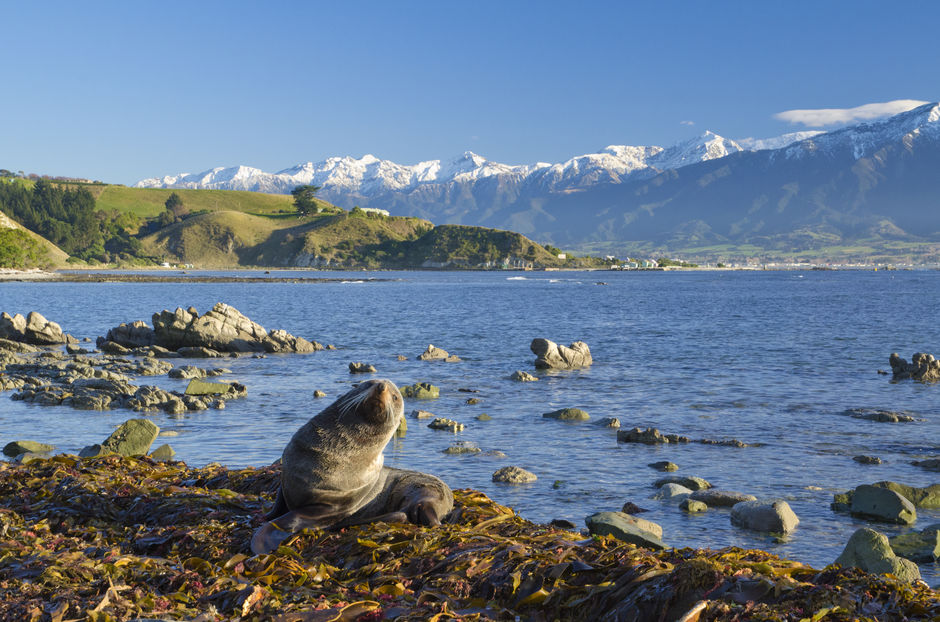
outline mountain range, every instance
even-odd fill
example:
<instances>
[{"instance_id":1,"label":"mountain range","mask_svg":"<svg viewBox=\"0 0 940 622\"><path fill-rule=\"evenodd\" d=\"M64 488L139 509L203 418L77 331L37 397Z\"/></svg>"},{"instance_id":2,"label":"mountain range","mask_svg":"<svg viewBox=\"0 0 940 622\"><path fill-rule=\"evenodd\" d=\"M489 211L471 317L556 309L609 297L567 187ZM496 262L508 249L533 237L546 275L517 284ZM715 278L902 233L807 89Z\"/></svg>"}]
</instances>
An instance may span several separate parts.
<instances>
[{"instance_id":1,"label":"mountain range","mask_svg":"<svg viewBox=\"0 0 940 622\"><path fill-rule=\"evenodd\" d=\"M556 164L508 165L490 161L470 151L450 161L431 160L408 166L366 155L359 159L336 157L271 173L244 166L142 180L138 187L231 189L286 193L301 183L321 186L318 196L343 207L375 207L440 223L469 224L517 231L535 239L568 248L627 253L641 251L675 251L700 256L796 253L806 255L824 248L877 249L881 251L934 253L940 234L940 104L928 104L883 120L850 126L831 132L798 132L767 140L731 140L710 132L669 147L615 145Z\"/></svg>"}]
</instances>

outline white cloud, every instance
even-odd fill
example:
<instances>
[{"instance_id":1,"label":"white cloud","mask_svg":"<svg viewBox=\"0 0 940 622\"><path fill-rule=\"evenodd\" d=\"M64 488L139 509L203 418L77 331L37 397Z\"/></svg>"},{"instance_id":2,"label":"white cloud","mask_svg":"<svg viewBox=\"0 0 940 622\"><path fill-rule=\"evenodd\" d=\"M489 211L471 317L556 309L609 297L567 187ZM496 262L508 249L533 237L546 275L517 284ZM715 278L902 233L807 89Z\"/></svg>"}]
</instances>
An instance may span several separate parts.
<instances>
[{"instance_id":1,"label":"white cloud","mask_svg":"<svg viewBox=\"0 0 940 622\"><path fill-rule=\"evenodd\" d=\"M684 121L680 121L681 126L682 125L693 126L696 124L692 121L688 120L682 120Z\"/></svg>"},{"instance_id":2,"label":"white cloud","mask_svg":"<svg viewBox=\"0 0 940 622\"><path fill-rule=\"evenodd\" d=\"M795 124L799 123L809 127L819 127L857 122L895 115L928 103L924 101L903 99L880 103L872 103L852 108L842 109L813 109L784 111L773 115L775 119Z\"/></svg>"}]
</instances>

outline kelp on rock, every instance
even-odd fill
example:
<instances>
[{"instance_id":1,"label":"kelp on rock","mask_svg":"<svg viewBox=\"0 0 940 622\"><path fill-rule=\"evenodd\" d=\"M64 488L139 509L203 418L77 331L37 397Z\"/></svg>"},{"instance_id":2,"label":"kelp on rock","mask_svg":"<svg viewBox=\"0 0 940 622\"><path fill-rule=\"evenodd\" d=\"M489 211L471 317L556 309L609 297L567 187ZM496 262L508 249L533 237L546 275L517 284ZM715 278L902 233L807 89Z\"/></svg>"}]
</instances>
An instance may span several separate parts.
<instances>
[{"instance_id":1,"label":"kelp on rock","mask_svg":"<svg viewBox=\"0 0 940 622\"><path fill-rule=\"evenodd\" d=\"M380 523L334 531L308 531L290 538L273 554L252 556L247 545L277 487L279 467L228 469L214 464L202 468L113 456L85 459L64 455L23 465L0 463L0 619L27 621L85 620L95 622L141 618L172 620L272 620L283 622L410 620L724 620L847 620L938 619L938 594L923 584L907 585L892 578L833 566L821 571L762 552L742 549L649 551L608 537L583 539L579 534L534 524L473 490L455 490L455 510L439 528Z\"/></svg>"}]
</instances>

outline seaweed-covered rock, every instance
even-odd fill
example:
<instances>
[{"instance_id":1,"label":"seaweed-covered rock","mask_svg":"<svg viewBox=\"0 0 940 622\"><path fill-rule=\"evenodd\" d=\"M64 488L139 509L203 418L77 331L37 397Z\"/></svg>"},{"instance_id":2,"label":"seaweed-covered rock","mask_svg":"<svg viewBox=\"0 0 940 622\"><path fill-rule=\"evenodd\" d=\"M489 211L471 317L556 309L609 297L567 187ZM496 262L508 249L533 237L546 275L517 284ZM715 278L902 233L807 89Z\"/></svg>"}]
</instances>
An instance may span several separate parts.
<instances>
[{"instance_id":1,"label":"seaweed-covered rock","mask_svg":"<svg viewBox=\"0 0 940 622\"><path fill-rule=\"evenodd\" d=\"M542 414L542 418L547 418L566 421L582 421L589 420L590 418L589 414L581 409L573 408L564 408Z\"/></svg>"},{"instance_id":2,"label":"seaweed-covered rock","mask_svg":"<svg viewBox=\"0 0 940 622\"><path fill-rule=\"evenodd\" d=\"M441 417L437 417L432 422L428 424L428 428L453 432L455 433L463 430L465 425L451 419Z\"/></svg>"},{"instance_id":3,"label":"seaweed-covered rock","mask_svg":"<svg viewBox=\"0 0 940 622\"><path fill-rule=\"evenodd\" d=\"M357 362L350 362L348 366L350 373L375 373L376 371L375 366L367 363Z\"/></svg>"},{"instance_id":4,"label":"seaweed-covered rock","mask_svg":"<svg viewBox=\"0 0 940 622\"><path fill-rule=\"evenodd\" d=\"M916 522L916 511L914 505L902 495L888 488L866 485L861 485L856 488L852 494L850 511L853 516L879 521L908 525Z\"/></svg>"},{"instance_id":5,"label":"seaweed-covered rock","mask_svg":"<svg viewBox=\"0 0 940 622\"><path fill-rule=\"evenodd\" d=\"M568 346L560 346L554 342L543 338L537 338L531 342L530 349L536 356L535 367L541 369L575 369L590 366L593 361L588 345L581 341L576 341Z\"/></svg>"},{"instance_id":6,"label":"seaweed-covered rock","mask_svg":"<svg viewBox=\"0 0 940 622\"><path fill-rule=\"evenodd\" d=\"M412 385L400 387L400 392L403 397L414 399L435 399L439 397L440 393L439 387L425 382L420 382Z\"/></svg>"},{"instance_id":7,"label":"seaweed-covered rock","mask_svg":"<svg viewBox=\"0 0 940 622\"><path fill-rule=\"evenodd\" d=\"M934 484L924 487L917 487L898 483L891 481L880 481L873 484L873 486L893 490L908 500L917 508L930 509L940 509L940 484Z\"/></svg>"},{"instance_id":8,"label":"seaweed-covered rock","mask_svg":"<svg viewBox=\"0 0 940 622\"><path fill-rule=\"evenodd\" d=\"M751 500L738 503L732 507L730 519L732 524L747 529L755 531L786 534L793 531L799 523L799 519L786 501L777 499L766 501Z\"/></svg>"},{"instance_id":9,"label":"seaweed-covered rock","mask_svg":"<svg viewBox=\"0 0 940 622\"><path fill-rule=\"evenodd\" d=\"M430 343L424 353L418 356L418 360L427 361L461 362L461 360L458 356L450 354L447 351L437 347Z\"/></svg>"},{"instance_id":10,"label":"seaweed-covered rock","mask_svg":"<svg viewBox=\"0 0 940 622\"><path fill-rule=\"evenodd\" d=\"M658 524L620 512L613 512L606 511L596 513L585 518L585 522L591 535L610 535L620 540L655 550L661 550L667 548L662 539L662 528Z\"/></svg>"},{"instance_id":11,"label":"seaweed-covered rock","mask_svg":"<svg viewBox=\"0 0 940 622\"><path fill-rule=\"evenodd\" d=\"M536 481L538 476L520 467L514 466L507 466L499 469L492 474L492 482L510 483L514 484L529 483Z\"/></svg>"},{"instance_id":12,"label":"seaweed-covered rock","mask_svg":"<svg viewBox=\"0 0 940 622\"><path fill-rule=\"evenodd\" d=\"M911 379L923 382L935 382L940 380L940 361L936 360L932 354L924 353L916 353L912 355L910 364L896 353L892 353L889 358L889 362L893 373L893 380Z\"/></svg>"},{"instance_id":13,"label":"seaweed-covered rock","mask_svg":"<svg viewBox=\"0 0 940 622\"><path fill-rule=\"evenodd\" d=\"M883 534L868 528L861 528L851 536L844 550L835 561L839 565L856 567L871 573L885 574L890 573L906 583L921 579L920 571L916 564L911 561L898 556L892 551L888 538Z\"/></svg>"},{"instance_id":14,"label":"seaweed-covered rock","mask_svg":"<svg viewBox=\"0 0 940 622\"><path fill-rule=\"evenodd\" d=\"M450 455L462 455L482 453L482 450L474 443L470 441L458 441L441 451L444 453Z\"/></svg>"}]
</instances>

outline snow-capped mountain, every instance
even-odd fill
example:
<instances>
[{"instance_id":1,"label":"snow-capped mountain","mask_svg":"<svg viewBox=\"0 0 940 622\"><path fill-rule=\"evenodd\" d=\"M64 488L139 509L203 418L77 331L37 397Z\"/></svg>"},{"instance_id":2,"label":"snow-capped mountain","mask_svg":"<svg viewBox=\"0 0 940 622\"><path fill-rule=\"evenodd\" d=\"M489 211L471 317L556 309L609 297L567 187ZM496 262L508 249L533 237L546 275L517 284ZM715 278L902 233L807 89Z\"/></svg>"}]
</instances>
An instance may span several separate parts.
<instances>
[{"instance_id":1,"label":"snow-capped mountain","mask_svg":"<svg viewBox=\"0 0 940 622\"><path fill-rule=\"evenodd\" d=\"M370 196L391 191L406 192L424 185L471 183L495 177L519 184L534 184L546 190L555 191L586 187L599 183L620 183L629 179L648 178L663 171L726 156L747 149L736 142L706 131L700 136L669 147L611 145L596 153L581 155L557 164L540 162L527 165L509 165L491 161L470 151L450 160L430 160L411 165L403 165L368 154L357 159L352 157L332 157L318 163L308 162L273 173L246 166L219 167L195 174L188 173L141 180L135 187L224 189L284 193L303 183L321 186L320 196L344 206L342 195L352 193L358 196ZM774 144L788 144L813 133L788 134L792 139L778 138ZM754 144L763 145L769 142L750 139Z\"/></svg>"},{"instance_id":2,"label":"snow-capped mountain","mask_svg":"<svg viewBox=\"0 0 940 622\"><path fill-rule=\"evenodd\" d=\"M360 158L336 157L271 173L248 167L217 168L201 173L142 180L139 187L214 188L286 193L301 183L321 186L318 196L343 207L375 207L389 210L392 214L426 218L437 224L467 224L513 230L543 242L572 247L627 241L676 240L702 245L775 240L784 235L783 247L829 239L890 235L899 240L940 234L940 104L928 104L880 121L864 123L828 132L796 132L773 138L731 140L709 132L669 147L614 145L560 162L508 166L469 152L448 161L430 160L406 166L367 155Z\"/></svg>"}]
</instances>

